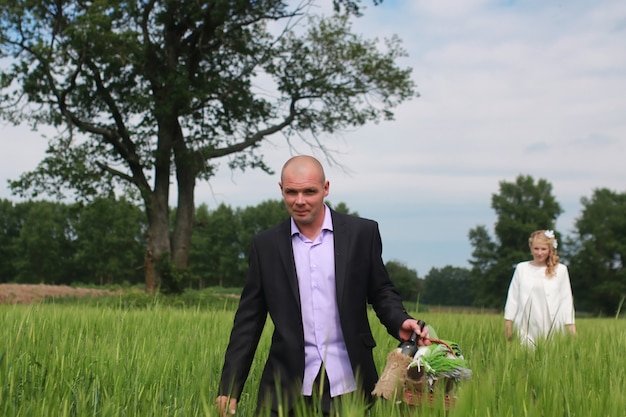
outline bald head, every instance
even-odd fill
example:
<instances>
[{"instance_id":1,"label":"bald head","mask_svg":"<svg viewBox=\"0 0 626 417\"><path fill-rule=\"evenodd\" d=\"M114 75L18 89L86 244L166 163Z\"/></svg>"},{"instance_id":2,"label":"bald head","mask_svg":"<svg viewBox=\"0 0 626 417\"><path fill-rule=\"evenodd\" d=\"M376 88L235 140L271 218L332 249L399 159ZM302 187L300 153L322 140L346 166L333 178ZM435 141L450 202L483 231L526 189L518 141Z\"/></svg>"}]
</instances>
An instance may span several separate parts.
<instances>
[{"instance_id":1,"label":"bald head","mask_svg":"<svg viewBox=\"0 0 626 417\"><path fill-rule=\"evenodd\" d=\"M325 175L323 167L317 159L308 155L300 155L290 158L284 165L281 172L281 182L284 182L286 175L292 175L301 176L306 175L310 177L313 175L318 177L321 184L324 184L325 180Z\"/></svg>"}]
</instances>

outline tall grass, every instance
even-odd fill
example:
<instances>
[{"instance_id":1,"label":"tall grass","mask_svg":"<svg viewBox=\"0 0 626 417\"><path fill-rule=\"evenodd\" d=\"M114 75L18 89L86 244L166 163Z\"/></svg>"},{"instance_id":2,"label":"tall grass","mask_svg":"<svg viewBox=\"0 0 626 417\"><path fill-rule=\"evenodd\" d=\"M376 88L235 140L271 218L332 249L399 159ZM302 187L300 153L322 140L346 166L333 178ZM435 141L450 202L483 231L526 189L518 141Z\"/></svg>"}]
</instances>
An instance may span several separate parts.
<instances>
[{"instance_id":1,"label":"tall grass","mask_svg":"<svg viewBox=\"0 0 626 417\"><path fill-rule=\"evenodd\" d=\"M212 310L172 308L158 305L140 310L64 305L43 304L28 306L0 305L0 416L48 416L52 417L91 416L213 416L217 414L214 403L221 366L232 323L233 312L229 309ZM623 319L580 319L577 324L579 335L575 338L563 336L530 350L504 340L502 318L496 315L472 315L420 313L423 318L435 328L439 337L458 342L473 371L473 378L456 387L457 404L446 413L442 396L438 392L434 406L416 408L388 401L377 401L368 413L373 416L459 416L502 417L507 416L626 417L626 327ZM265 331L245 391L239 403L238 416L252 416L256 401L256 392L269 342L269 333ZM387 354L396 344L372 315L375 337L379 345L374 352L378 367L382 370ZM356 402L345 409L342 417L364 416L363 404Z\"/></svg>"}]
</instances>

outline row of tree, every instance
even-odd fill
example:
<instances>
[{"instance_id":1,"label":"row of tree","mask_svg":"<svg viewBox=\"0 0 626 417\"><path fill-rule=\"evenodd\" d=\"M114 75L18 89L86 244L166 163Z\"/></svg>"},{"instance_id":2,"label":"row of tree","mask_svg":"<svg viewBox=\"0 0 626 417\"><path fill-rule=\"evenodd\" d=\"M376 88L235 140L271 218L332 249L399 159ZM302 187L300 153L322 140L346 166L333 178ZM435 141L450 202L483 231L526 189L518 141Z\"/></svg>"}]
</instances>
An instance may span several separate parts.
<instances>
[{"instance_id":1,"label":"row of tree","mask_svg":"<svg viewBox=\"0 0 626 417\"><path fill-rule=\"evenodd\" d=\"M145 216L139 208L125 200L99 199L88 205L40 201L13 203L8 200L0 200L0 225L2 232L0 239L0 282L63 284L82 283L100 285L126 282L135 283L142 278L142 260L145 247Z\"/></svg>"},{"instance_id":2,"label":"row of tree","mask_svg":"<svg viewBox=\"0 0 626 417\"><path fill-rule=\"evenodd\" d=\"M145 222L145 217L139 208L124 199L96 199L90 204L68 204L45 201L34 201L14 203L8 200L0 200L0 222L2 234L0 241L0 282L61 284L70 285L82 284L95 285L139 285L144 283ZM184 275L163 265L165 276L170 276L174 289L199 288L210 286L239 287L243 285L247 266L246 256L251 236L286 219L288 215L281 200L268 200L256 206L235 209L223 204L210 211L206 205L199 206L196 211L189 268ZM391 260L385 265L405 300L427 299L437 304L460 305L471 305L472 301L468 296L469 270L447 267L440 272L434 269L425 280L420 280L416 272L397 260ZM332 207L338 211L355 215L343 202ZM466 281L459 286L460 279ZM450 276L454 282L448 282Z\"/></svg>"},{"instance_id":3,"label":"row of tree","mask_svg":"<svg viewBox=\"0 0 626 417\"><path fill-rule=\"evenodd\" d=\"M125 199L100 198L88 204L78 203L70 204L46 201L33 201L14 203L9 200L0 200L0 282L60 284L71 285L139 285L144 283L144 275L147 225L141 209ZM211 212L204 203L196 209L189 268L183 273L166 263L157 265L162 275L168 279L168 291L180 291L186 288L203 288L208 286L239 287L243 285L247 268L247 249L253 235L286 219L288 214L281 200L268 200L255 206L233 209L223 203ZM416 272L400 262L392 260L386 264L405 299L414 300L424 291ZM342 202L333 207L336 211L357 215ZM447 302L456 303L454 299L448 298ZM433 299L444 300L440 295ZM176 216L172 213L171 223Z\"/></svg>"},{"instance_id":4,"label":"row of tree","mask_svg":"<svg viewBox=\"0 0 626 417\"><path fill-rule=\"evenodd\" d=\"M0 282L63 284L83 283L92 285L143 284L145 260L147 226L144 213L139 207L124 198L97 198L91 203L67 203L44 201L31 201L15 203L5 199L0 201ZM233 209L223 203L211 212L204 203L196 209L189 268L184 271L172 268L166 261L156 266L173 282L168 282L169 290L179 291L186 287L202 288L208 286L240 287L244 283L247 266L247 250L253 235L288 218L288 214L282 201L268 200L255 206ZM333 208L340 212L352 214L343 202ZM173 209L170 220L170 228L175 223L176 213Z\"/></svg>"},{"instance_id":5,"label":"row of tree","mask_svg":"<svg viewBox=\"0 0 626 417\"><path fill-rule=\"evenodd\" d=\"M144 276L147 227L144 212L126 199L100 198L88 204L78 203L71 204L43 201L13 203L8 200L0 200L0 282L67 284L140 284ZM561 208L551 193L551 184L541 179L536 182L529 176L519 176L514 183L501 182L499 193L492 196L492 206L496 213L495 238L491 237L486 227L482 224L468 232L473 249L470 269L451 266L431 269L423 279L399 260L388 261L386 267L405 300L435 305L475 306L501 308L505 302L507 288L516 262L530 258L526 240L532 230L553 229ZM614 315L626 296L626 271L622 263L626 253L626 193L618 193L605 189L597 189L590 198L582 198L583 212L576 221L574 234L567 237L558 234L560 259L569 266L577 310ZM189 265L186 270L175 269L167 262L155 266L168 282L168 291L211 286L240 287L246 278L248 244L253 235L286 219L288 215L281 200L269 200L254 206L234 209L223 204L213 210L202 204L196 210ZM333 208L341 212L353 214L343 202ZM176 214L174 209L169 223L174 224Z\"/></svg>"}]
</instances>

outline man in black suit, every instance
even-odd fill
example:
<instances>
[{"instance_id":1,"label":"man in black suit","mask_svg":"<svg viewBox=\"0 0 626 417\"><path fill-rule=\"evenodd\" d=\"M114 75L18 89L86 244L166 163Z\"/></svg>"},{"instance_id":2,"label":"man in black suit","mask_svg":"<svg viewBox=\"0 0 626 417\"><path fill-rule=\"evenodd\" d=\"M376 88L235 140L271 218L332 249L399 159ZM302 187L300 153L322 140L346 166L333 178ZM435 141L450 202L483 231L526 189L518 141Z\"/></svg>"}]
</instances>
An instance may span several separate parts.
<instances>
[{"instance_id":1,"label":"man in black suit","mask_svg":"<svg viewBox=\"0 0 626 417\"><path fill-rule=\"evenodd\" d=\"M317 159L304 155L291 158L284 164L279 185L290 219L252 238L247 278L236 313L222 372L217 402L220 415L234 414L256 350L268 313L274 324L271 346L259 387L257 411L270 407L272 415L278 415L278 406L290 413L297 401L302 400L327 414L338 405L342 396L358 394L368 402L378 377L372 352L376 344L371 331L367 314L367 304L371 304L381 322L394 338L407 340L414 331L426 338L428 333L404 309L401 298L390 280L382 260L382 244L377 222L335 212L323 203L330 190L323 168Z\"/></svg>"}]
</instances>

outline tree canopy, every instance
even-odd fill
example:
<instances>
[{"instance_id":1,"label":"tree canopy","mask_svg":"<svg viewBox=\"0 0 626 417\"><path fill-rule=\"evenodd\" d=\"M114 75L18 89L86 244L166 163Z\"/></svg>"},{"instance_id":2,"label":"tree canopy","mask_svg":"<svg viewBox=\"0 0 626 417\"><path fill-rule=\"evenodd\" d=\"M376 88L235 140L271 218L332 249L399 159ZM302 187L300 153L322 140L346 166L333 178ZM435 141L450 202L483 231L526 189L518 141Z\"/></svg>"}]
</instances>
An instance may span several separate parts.
<instances>
[{"instance_id":1,"label":"tree canopy","mask_svg":"<svg viewBox=\"0 0 626 417\"><path fill-rule=\"evenodd\" d=\"M578 309L601 314L616 314L626 298L626 270L623 265L626 258L626 192L620 193L603 188L595 190L591 197L580 198L583 208L581 216L576 219L574 234L567 241L568 249L566 253L570 267L570 274L572 278L572 285Z\"/></svg>"},{"instance_id":2,"label":"tree canopy","mask_svg":"<svg viewBox=\"0 0 626 417\"><path fill-rule=\"evenodd\" d=\"M217 0L209 2L158 0L131 2L115 0L88 2L73 0L0 0L0 91L3 104L0 116L12 122L54 126L59 134L49 138L47 155L34 171L25 173L10 185L15 192L30 196L44 193L60 196L71 190L77 198L90 198L121 190L142 200L147 218L146 285L151 289L176 285L162 281L161 267L181 269L187 268L195 210L194 194L197 181L210 179L223 159L231 169L256 168L271 172L258 148L270 136L280 133L288 141L299 138L307 144L325 149L322 136L373 122L392 119L394 106L417 95L410 68L400 68L396 62L406 54L396 36L382 43L351 33L351 18L361 13L360 0L333 0L338 13L327 17L311 15L314 1L292 4L277 0ZM172 181L177 184L175 226L169 228L169 204Z\"/></svg>"}]
</instances>

